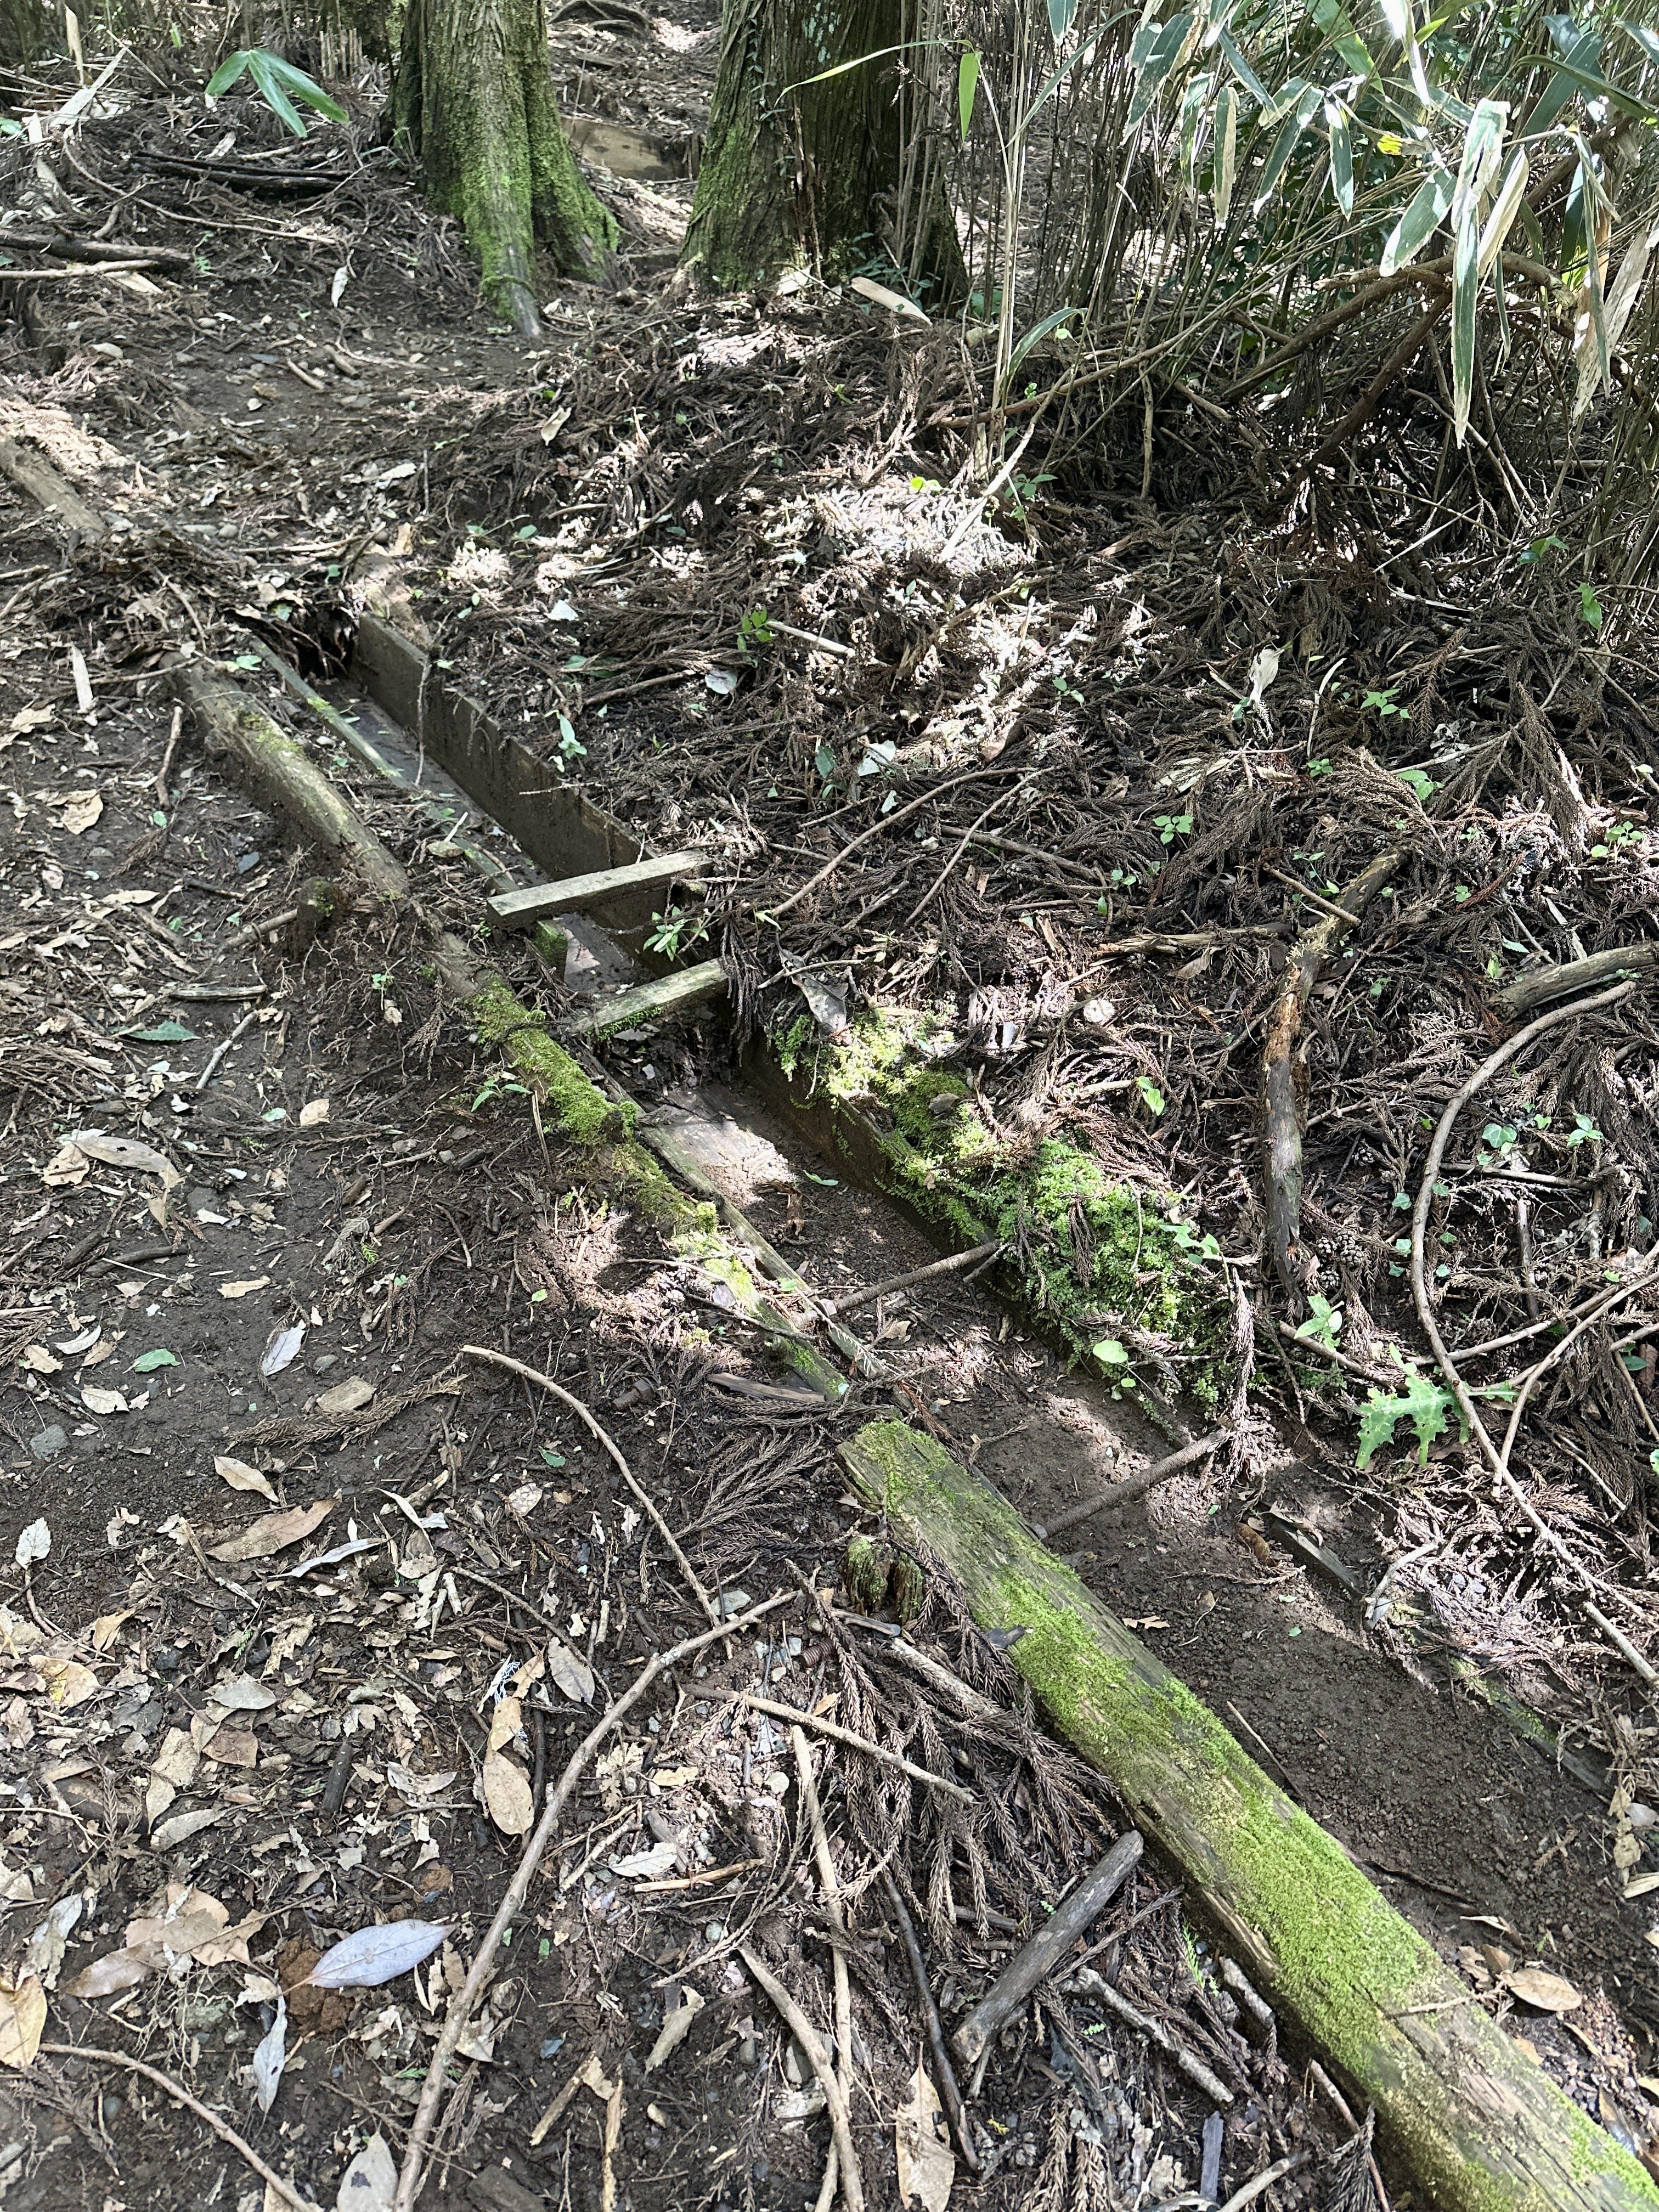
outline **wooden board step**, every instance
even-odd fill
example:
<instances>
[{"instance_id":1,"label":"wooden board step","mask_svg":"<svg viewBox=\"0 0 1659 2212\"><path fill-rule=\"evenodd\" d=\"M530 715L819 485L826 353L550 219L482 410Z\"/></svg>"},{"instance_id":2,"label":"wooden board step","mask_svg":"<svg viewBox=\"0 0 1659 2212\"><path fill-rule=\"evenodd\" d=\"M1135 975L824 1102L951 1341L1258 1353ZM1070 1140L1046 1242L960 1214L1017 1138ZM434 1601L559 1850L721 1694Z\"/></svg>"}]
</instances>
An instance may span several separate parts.
<instances>
[{"instance_id":1,"label":"wooden board step","mask_svg":"<svg viewBox=\"0 0 1659 2212\"><path fill-rule=\"evenodd\" d=\"M623 1030L645 1026L726 993L728 986L727 975L720 960L711 960L619 993L575 1018L570 1024L573 1033L595 1041Z\"/></svg>"},{"instance_id":2,"label":"wooden board step","mask_svg":"<svg viewBox=\"0 0 1659 2212\"><path fill-rule=\"evenodd\" d=\"M618 896L661 889L699 876L708 856L697 851L681 851L606 870L501 893L489 899L489 912L503 925L525 927L538 919L562 913L585 913Z\"/></svg>"}]
</instances>

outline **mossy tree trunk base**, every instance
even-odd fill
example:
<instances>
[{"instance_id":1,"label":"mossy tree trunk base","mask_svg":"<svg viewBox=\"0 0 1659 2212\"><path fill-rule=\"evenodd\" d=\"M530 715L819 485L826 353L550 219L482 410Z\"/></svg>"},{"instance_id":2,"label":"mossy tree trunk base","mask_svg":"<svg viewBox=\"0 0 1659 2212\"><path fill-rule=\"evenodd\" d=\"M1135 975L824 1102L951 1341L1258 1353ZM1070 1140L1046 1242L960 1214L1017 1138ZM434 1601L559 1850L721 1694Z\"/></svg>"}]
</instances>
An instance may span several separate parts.
<instances>
[{"instance_id":1,"label":"mossy tree trunk base","mask_svg":"<svg viewBox=\"0 0 1659 2212\"><path fill-rule=\"evenodd\" d=\"M592 280L605 275L618 240L614 221L582 177L557 118L548 56L545 0L415 0L409 10L393 96L396 139L419 161L428 192L435 204L461 219L490 302L528 337L541 331L535 256L543 250L560 275Z\"/></svg>"},{"instance_id":2,"label":"mossy tree trunk base","mask_svg":"<svg viewBox=\"0 0 1659 2212\"><path fill-rule=\"evenodd\" d=\"M1273 1784L1219 1723L1028 1529L1007 1502L927 1437L897 1422L870 1424L842 1448L842 1459L860 1494L884 1514L892 1540L936 1560L957 1580L981 1627L1026 1630L1009 1652L1059 1732L1114 1783L1139 1827L1182 1872L1191 1893L1299 2034L1339 2067L1378 2117L1429 2205L1454 2212L1656 2212L1659 2191L1641 2165L1586 2117L1481 2009L1468 1988L1364 1876L1346 1853Z\"/></svg>"},{"instance_id":3,"label":"mossy tree trunk base","mask_svg":"<svg viewBox=\"0 0 1659 2212\"><path fill-rule=\"evenodd\" d=\"M720 58L702 161L681 263L722 289L763 288L790 267L809 266L833 282L869 265L880 275L902 161L899 48L907 37L905 0L816 0L801 8L783 0L724 0ZM960 245L942 193L934 182L927 187L913 258L928 301L954 298L967 289Z\"/></svg>"}]
</instances>

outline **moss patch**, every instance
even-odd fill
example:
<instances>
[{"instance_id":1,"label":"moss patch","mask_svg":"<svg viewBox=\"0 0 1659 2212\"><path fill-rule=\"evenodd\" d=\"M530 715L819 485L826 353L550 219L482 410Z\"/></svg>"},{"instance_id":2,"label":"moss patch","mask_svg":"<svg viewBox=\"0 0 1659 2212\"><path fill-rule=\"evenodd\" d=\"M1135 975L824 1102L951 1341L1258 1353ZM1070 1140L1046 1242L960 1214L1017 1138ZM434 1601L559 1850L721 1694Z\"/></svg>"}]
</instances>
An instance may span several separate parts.
<instances>
[{"instance_id":1,"label":"moss patch","mask_svg":"<svg viewBox=\"0 0 1659 2212\"><path fill-rule=\"evenodd\" d=\"M785 1074L877 1124L891 1189L964 1245L998 1237L1008 1244L1024 1297L1077 1353L1121 1381L1131 1380L1136 1347L1097 1361L1093 1346L1120 1342L1123 1331L1151 1340L1199 1402L1214 1411L1226 1382L1230 1314L1219 1268L1203 1257L1199 1237L1177 1215L1168 1194L1137 1189L1112 1177L1096 1158L1061 1136L1017 1148L987 1127L963 1078L941 1062L954 1043L948 1024L939 1016L864 1010L843 1038L808 1051L811 1022L796 1021L775 1045Z\"/></svg>"},{"instance_id":2,"label":"moss patch","mask_svg":"<svg viewBox=\"0 0 1659 2212\"><path fill-rule=\"evenodd\" d=\"M609 1101L548 1030L544 1022L528 1011L501 977L491 975L471 1002L481 1042L500 1048L517 1074L548 1109L560 1133L577 1144L593 1146L630 1133L636 1109Z\"/></svg>"}]
</instances>

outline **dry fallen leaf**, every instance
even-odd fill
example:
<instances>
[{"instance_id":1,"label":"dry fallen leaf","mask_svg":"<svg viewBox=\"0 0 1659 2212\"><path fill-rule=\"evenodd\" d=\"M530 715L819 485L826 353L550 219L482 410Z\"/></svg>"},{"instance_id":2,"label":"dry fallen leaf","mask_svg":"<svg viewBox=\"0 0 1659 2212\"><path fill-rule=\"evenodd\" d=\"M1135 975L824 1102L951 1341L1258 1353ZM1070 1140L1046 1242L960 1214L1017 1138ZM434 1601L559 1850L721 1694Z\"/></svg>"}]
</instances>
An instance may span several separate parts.
<instances>
[{"instance_id":1,"label":"dry fallen leaf","mask_svg":"<svg viewBox=\"0 0 1659 2212\"><path fill-rule=\"evenodd\" d=\"M161 1175L170 1188L183 1179L166 1156L150 1145L137 1139L105 1134L95 1131L73 1132L66 1141L88 1158L113 1166Z\"/></svg>"},{"instance_id":2,"label":"dry fallen leaf","mask_svg":"<svg viewBox=\"0 0 1659 2212\"><path fill-rule=\"evenodd\" d=\"M298 1119L300 1127L307 1128L317 1126L328 1120L331 1109L330 1101L325 1097L307 1101L301 1109Z\"/></svg>"},{"instance_id":3,"label":"dry fallen leaf","mask_svg":"<svg viewBox=\"0 0 1659 2212\"><path fill-rule=\"evenodd\" d=\"M284 1370L297 1356L303 1345L306 1334L306 1323L301 1322L271 1331L259 1364L261 1376L270 1378Z\"/></svg>"},{"instance_id":4,"label":"dry fallen leaf","mask_svg":"<svg viewBox=\"0 0 1659 2212\"><path fill-rule=\"evenodd\" d=\"M100 1654L107 1650L125 1622L134 1617L131 1610L124 1610L100 1616L93 1623L90 1633L94 1650Z\"/></svg>"},{"instance_id":5,"label":"dry fallen leaf","mask_svg":"<svg viewBox=\"0 0 1659 2212\"><path fill-rule=\"evenodd\" d=\"M377 2131L355 2156L343 2175L337 2196L337 2212L391 2212L398 2180L398 2164L383 2136Z\"/></svg>"},{"instance_id":6,"label":"dry fallen leaf","mask_svg":"<svg viewBox=\"0 0 1659 2212\"><path fill-rule=\"evenodd\" d=\"M316 1402L318 1410L331 1416L352 1413L367 1405L374 1397L375 1386L363 1377L353 1376L319 1395Z\"/></svg>"},{"instance_id":7,"label":"dry fallen leaf","mask_svg":"<svg viewBox=\"0 0 1659 2212\"><path fill-rule=\"evenodd\" d=\"M696 1990L686 1984L683 1989L681 2001L665 2017L660 2032L646 2063L645 2070L648 2075L663 2064L684 2039L697 2015L703 2008L704 2001Z\"/></svg>"},{"instance_id":8,"label":"dry fallen leaf","mask_svg":"<svg viewBox=\"0 0 1659 2212\"><path fill-rule=\"evenodd\" d=\"M83 792L73 794L64 803L60 816L61 827L70 835L78 836L93 827L100 818L104 810L104 800L97 792Z\"/></svg>"},{"instance_id":9,"label":"dry fallen leaf","mask_svg":"<svg viewBox=\"0 0 1659 2212\"><path fill-rule=\"evenodd\" d=\"M338 1501L332 1498L319 1500L307 1507L298 1507L262 1516L240 1534L213 1550L211 1556L226 1563L243 1563L269 1557L309 1535L334 1509Z\"/></svg>"},{"instance_id":10,"label":"dry fallen leaf","mask_svg":"<svg viewBox=\"0 0 1659 2212\"><path fill-rule=\"evenodd\" d=\"M586 1662L557 1638L550 1636L546 1648L547 1676L565 1697L582 1704L592 1704L594 1687L594 1675Z\"/></svg>"},{"instance_id":11,"label":"dry fallen leaf","mask_svg":"<svg viewBox=\"0 0 1659 2212\"><path fill-rule=\"evenodd\" d=\"M277 1503L276 1494L264 1474L244 1462L228 1455L216 1455L214 1462L215 1471L232 1489L261 1495L274 1504Z\"/></svg>"},{"instance_id":12,"label":"dry fallen leaf","mask_svg":"<svg viewBox=\"0 0 1659 2212\"><path fill-rule=\"evenodd\" d=\"M0 2064L16 2070L29 2067L36 2055L47 2016L47 2000L38 1978L27 1972L16 1983L0 1977Z\"/></svg>"},{"instance_id":13,"label":"dry fallen leaf","mask_svg":"<svg viewBox=\"0 0 1659 2212\"><path fill-rule=\"evenodd\" d=\"M94 1674L82 1663L68 1657L40 1655L33 1662L51 1703L66 1711L78 1705L97 1692L100 1686Z\"/></svg>"},{"instance_id":14,"label":"dry fallen leaf","mask_svg":"<svg viewBox=\"0 0 1659 2212\"><path fill-rule=\"evenodd\" d=\"M1504 1984L1521 2001L1539 2010L1559 2014L1578 2008L1584 2000L1570 1982L1541 1968L1522 1967L1504 1977Z\"/></svg>"},{"instance_id":15,"label":"dry fallen leaf","mask_svg":"<svg viewBox=\"0 0 1659 2212\"><path fill-rule=\"evenodd\" d=\"M481 1781L484 1799L493 1821L503 1833L513 1837L528 1832L533 1820L533 1800L529 1783L522 1770L497 1750L490 1750L484 1759Z\"/></svg>"},{"instance_id":16,"label":"dry fallen leaf","mask_svg":"<svg viewBox=\"0 0 1659 2212\"><path fill-rule=\"evenodd\" d=\"M52 1534L47 1522L43 1516L27 1525L17 1539L15 1553L15 1564L25 1570L49 1557L52 1547Z\"/></svg>"},{"instance_id":17,"label":"dry fallen leaf","mask_svg":"<svg viewBox=\"0 0 1659 2212\"><path fill-rule=\"evenodd\" d=\"M900 2201L905 2207L916 2200L929 2212L945 2212L955 2174L955 2158L949 2140L944 2112L937 2091L920 2060L912 2081L910 2101L897 2107L895 2115L895 2137Z\"/></svg>"},{"instance_id":18,"label":"dry fallen leaf","mask_svg":"<svg viewBox=\"0 0 1659 2212\"><path fill-rule=\"evenodd\" d=\"M42 1180L50 1188L65 1188L76 1186L85 1180L89 1171L90 1163L86 1154L72 1141L65 1141L42 1172Z\"/></svg>"},{"instance_id":19,"label":"dry fallen leaf","mask_svg":"<svg viewBox=\"0 0 1659 2212\"><path fill-rule=\"evenodd\" d=\"M46 1346L33 1342L25 1346L21 1355L23 1364L32 1371L46 1376L61 1371L63 1362L53 1357Z\"/></svg>"},{"instance_id":20,"label":"dry fallen leaf","mask_svg":"<svg viewBox=\"0 0 1659 2212\"><path fill-rule=\"evenodd\" d=\"M305 1978L305 1985L322 1989L343 1989L380 1986L418 1966L442 1943L449 1932L447 1924L410 1920L370 1925L340 1939L318 1959Z\"/></svg>"},{"instance_id":21,"label":"dry fallen leaf","mask_svg":"<svg viewBox=\"0 0 1659 2212\"><path fill-rule=\"evenodd\" d=\"M258 1739L252 1732L235 1729L227 1725L220 1728L203 1747L204 1758L222 1765L235 1765L251 1769L257 1765L258 1751Z\"/></svg>"},{"instance_id":22,"label":"dry fallen leaf","mask_svg":"<svg viewBox=\"0 0 1659 2212\"><path fill-rule=\"evenodd\" d=\"M392 1760L386 1765L386 1775L388 1784L407 1799L418 1801L440 1794L457 1779L457 1769L430 1774L417 1774L403 1764Z\"/></svg>"},{"instance_id":23,"label":"dry fallen leaf","mask_svg":"<svg viewBox=\"0 0 1659 2212\"><path fill-rule=\"evenodd\" d=\"M235 1300L268 1288L270 1279L267 1274L256 1279L222 1283L218 1286L219 1295L223 1298Z\"/></svg>"},{"instance_id":24,"label":"dry fallen leaf","mask_svg":"<svg viewBox=\"0 0 1659 2212\"><path fill-rule=\"evenodd\" d=\"M82 1403L92 1413L102 1415L125 1414L128 1410L127 1401L123 1393L118 1390L92 1385L82 1385L80 1394Z\"/></svg>"}]
</instances>

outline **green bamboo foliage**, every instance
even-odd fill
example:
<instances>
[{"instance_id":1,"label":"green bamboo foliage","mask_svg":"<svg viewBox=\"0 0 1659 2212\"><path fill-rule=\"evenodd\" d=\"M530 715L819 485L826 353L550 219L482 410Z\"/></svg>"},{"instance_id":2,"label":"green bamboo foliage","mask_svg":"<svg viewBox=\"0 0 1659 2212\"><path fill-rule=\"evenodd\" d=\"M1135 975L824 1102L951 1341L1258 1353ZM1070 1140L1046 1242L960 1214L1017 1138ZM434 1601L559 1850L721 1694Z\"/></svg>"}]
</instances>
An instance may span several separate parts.
<instances>
[{"instance_id":1,"label":"green bamboo foliage","mask_svg":"<svg viewBox=\"0 0 1659 2212\"><path fill-rule=\"evenodd\" d=\"M1368 333L1381 362L1413 319L1440 305L1454 445L1468 441L1481 378L1522 344L1549 353L1571 424L1601 421L1616 436L1651 337L1655 247L1659 245L1659 31L1644 13L1583 5L1571 15L1485 0L1213 0L1127 9L1103 0L1018 0L1012 11L969 0L962 34L942 58L963 142L957 155L957 199L967 213L977 313L998 331L999 398L1036 343L1066 349L1109 396L1117 360L1126 389L1153 369L1215 394L1286 390L1303 334L1340 308L1350 353ZM1642 420L1659 423L1644 387Z\"/></svg>"}]
</instances>

